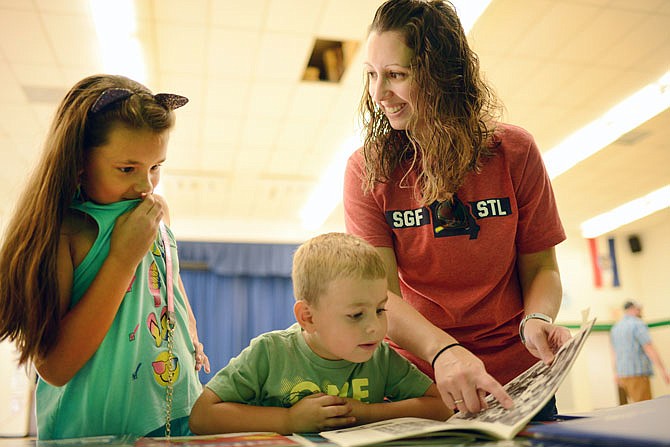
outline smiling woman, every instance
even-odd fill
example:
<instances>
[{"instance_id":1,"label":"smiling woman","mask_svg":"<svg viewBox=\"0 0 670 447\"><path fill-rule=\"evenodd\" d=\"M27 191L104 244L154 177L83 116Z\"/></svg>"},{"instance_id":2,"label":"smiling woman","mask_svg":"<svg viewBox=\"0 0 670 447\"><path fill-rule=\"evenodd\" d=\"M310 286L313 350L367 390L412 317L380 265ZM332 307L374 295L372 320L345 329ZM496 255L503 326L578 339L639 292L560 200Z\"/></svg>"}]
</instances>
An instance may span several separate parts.
<instances>
[{"instance_id":1,"label":"smiling woman","mask_svg":"<svg viewBox=\"0 0 670 447\"><path fill-rule=\"evenodd\" d=\"M548 176L534 140L523 128L499 122L500 107L494 94L481 76L478 57L470 48L455 10L449 2L438 0L388 0L379 7L370 26L364 62L367 78L360 109L365 135L363 146L350 157L345 174L344 205L346 229L377 247L388 272L388 328L392 346L436 380L446 405L475 413L486 407L483 396L490 392L507 408L513 404L501 386L540 359L550 363L555 351L571 336L567 329L551 324L561 304L561 288L554 246L565 239ZM522 327L525 345L519 337L519 324L526 321ZM548 413L556 412L550 403Z\"/></svg>"}]
</instances>

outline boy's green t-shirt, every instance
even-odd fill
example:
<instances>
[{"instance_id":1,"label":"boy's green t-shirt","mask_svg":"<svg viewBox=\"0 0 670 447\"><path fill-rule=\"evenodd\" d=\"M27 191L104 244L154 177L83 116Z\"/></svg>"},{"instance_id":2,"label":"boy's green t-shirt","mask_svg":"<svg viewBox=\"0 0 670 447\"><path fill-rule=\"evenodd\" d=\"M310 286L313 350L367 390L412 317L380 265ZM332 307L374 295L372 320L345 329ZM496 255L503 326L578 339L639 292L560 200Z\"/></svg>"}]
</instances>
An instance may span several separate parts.
<instances>
[{"instance_id":1,"label":"boy's green t-shirt","mask_svg":"<svg viewBox=\"0 0 670 447\"><path fill-rule=\"evenodd\" d=\"M297 323L286 329L265 333L253 339L249 345L205 385L224 401L244 403L261 406L290 407L304 397L318 392L352 398L369 403L379 403L386 399L394 401L423 396L433 381L383 342L368 362L355 363L344 360L327 360L320 357L311 350L302 336L300 327Z\"/></svg>"}]
</instances>

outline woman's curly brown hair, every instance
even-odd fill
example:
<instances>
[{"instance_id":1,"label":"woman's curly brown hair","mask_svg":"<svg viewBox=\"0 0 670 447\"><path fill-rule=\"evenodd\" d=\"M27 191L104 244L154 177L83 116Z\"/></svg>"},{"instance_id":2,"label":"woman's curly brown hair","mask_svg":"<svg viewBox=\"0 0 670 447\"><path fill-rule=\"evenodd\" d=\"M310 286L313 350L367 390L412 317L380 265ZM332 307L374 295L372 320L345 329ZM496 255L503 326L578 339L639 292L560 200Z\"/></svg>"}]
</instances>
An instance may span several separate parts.
<instances>
[{"instance_id":1,"label":"woman's curly brown hair","mask_svg":"<svg viewBox=\"0 0 670 447\"><path fill-rule=\"evenodd\" d=\"M492 139L500 109L495 93L485 83L480 73L478 56L469 48L464 31L454 8L449 2L438 0L387 0L377 11L369 30L370 34L394 31L401 33L405 43L412 51L410 82L414 83L414 91L422 92L414 99L415 112L410 119L406 130L395 130L368 92L369 79L359 107L365 133L364 148L366 167L365 191L370 191L377 182L387 182L403 160L408 159L412 161L405 175L413 169L418 173L416 187L424 204L449 198L462 184L467 173L480 167L483 157L493 155Z\"/></svg>"}]
</instances>

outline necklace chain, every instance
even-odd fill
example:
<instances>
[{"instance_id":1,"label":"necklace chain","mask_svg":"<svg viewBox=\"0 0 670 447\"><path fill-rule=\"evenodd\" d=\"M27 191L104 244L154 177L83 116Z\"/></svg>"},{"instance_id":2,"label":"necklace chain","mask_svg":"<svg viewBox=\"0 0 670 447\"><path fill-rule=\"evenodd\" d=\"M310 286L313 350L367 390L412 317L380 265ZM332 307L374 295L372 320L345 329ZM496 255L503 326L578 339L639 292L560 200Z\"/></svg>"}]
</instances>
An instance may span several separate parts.
<instances>
[{"instance_id":1,"label":"necklace chain","mask_svg":"<svg viewBox=\"0 0 670 447\"><path fill-rule=\"evenodd\" d=\"M167 339L168 357L167 362L168 376L168 380L166 388L166 414L165 435L168 439L171 435L171 416L172 410L173 388L173 384L175 369L173 366L173 343L174 321L174 317L171 312L168 312L167 335Z\"/></svg>"},{"instance_id":2,"label":"necklace chain","mask_svg":"<svg viewBox=\"0 0 670 447\"><path fill-rule=\"evenodd\" d=\"M161 229L164 252L165 256L167 315L167 347L168 351L167 364L168 379L166 385L165 436L170 439L171 433L172 404L173 402L173 387L177 365L173 369L174 349L174 342L173 338L176 322L176 318L174 308L172 265L171 249L167 229L165 225L161 222Z\"/></svg>"}]
</instances>

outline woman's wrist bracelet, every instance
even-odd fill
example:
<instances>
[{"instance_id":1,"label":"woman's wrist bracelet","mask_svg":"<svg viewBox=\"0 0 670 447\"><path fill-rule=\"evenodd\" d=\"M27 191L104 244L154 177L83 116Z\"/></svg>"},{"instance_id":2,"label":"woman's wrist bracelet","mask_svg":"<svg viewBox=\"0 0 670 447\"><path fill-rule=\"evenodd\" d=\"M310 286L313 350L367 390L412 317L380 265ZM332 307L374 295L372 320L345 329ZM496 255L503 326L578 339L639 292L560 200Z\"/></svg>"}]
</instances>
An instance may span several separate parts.
<instances>
[{"instance_id":1,"label":"woman's wrist bracelet","mask_svg":"<svg viewBox=\"0 0 670 447\"><path fill-rule=\"evenodd\" d=\"M446 351L451 348L457 346L461 346L461 344L457 342L454 342L440 349L435 355L432 360L431 365L434 370L435 366L435 363L439 356Z\"/></svg>"}]
</instances>

